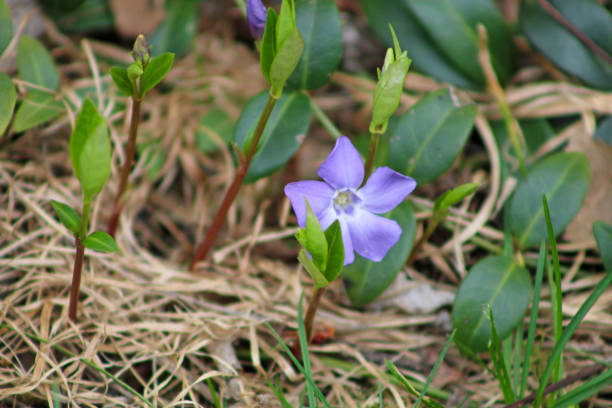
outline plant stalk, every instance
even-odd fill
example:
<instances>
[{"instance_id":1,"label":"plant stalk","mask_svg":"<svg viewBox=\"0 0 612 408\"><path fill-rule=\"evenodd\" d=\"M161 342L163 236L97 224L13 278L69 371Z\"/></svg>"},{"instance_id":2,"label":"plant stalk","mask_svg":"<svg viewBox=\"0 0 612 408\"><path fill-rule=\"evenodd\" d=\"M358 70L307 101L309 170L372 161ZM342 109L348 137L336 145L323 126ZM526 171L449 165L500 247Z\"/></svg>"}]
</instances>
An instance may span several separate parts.
<instances>
[{"instance_id":1,"label":"plant stalk","mask_svg":"<svg viewBox=\"0 0 612 408\"><path fill-rule=\"evenodd\" d=\"M433 233L439 224L445 217L434 213L431 218L428 224L426 229L422 235L413 247L407 262L406 261L406 266L410 267L415 260L421 248L430 237Z\"/></svg>"},{"instance_id":2,"label":"plant stalk","mask_svg":"<svg viewBox=\"0 0 612 408\"><path fill-rule=\"evenodd\" d=\"M370 138L370 142L368 150L368 154L366 159L364 179L362 185L363 187L372 173L374 169L375 161L380 139L380 133L371 133Z\"/></svg>"},{"instance_id":3,"label":"plant stalk","mask_svg":"<svg viewBox=\"0 0 612 408\"><path fill-rule=\"evenodd\" d=\"M124 194L128 184L128 180L132 169L136 148L136 142L140 120L140 111L142 99L132 97L131 119L128 143L126 147L126 155L120 177L119 189L118 190L114 202L114 208L107 226L107 232L114 238L118 226L120 213L124 203Z\"/></svg>"},{"instance_id":4,"label":"plant stalk","mask_svg":"<svg viewBox=\"0 0 612 408\"><path fill-rule=\"evenodd\" d=\"M69 301L69 310L68 314L70 319L76 324L77 319L78 299L84 259L84 252L85 248L82 242L86 237L88 226L88 216L90 208L90 201L84 201L82 210L79 234L75 238L76 255L73 270L73 275Z\"/></svg>"},{"instance_id":5,"label":"plant stalk","mask_svg":"<svg viewBox=\"0 0 612 408\"><path fill-rule=\"evenodd\" d=\"M304 320L306 335L307 342L310 343L312 338L313 332L314 318L321 298L326 288L324 287L315 287L313 293L313 297L308 307Z\"/></svg>"},{"instance_id":6,"label":"plant stalk","mask_svg":"<svg viewBox=\"0 0 612 408\"><path fill-rule=\"evenodd\" d=\"M230 185L207 233L203 241L196 251L190 264L190 270L194 271L196 263L206 258L219 233L225 222L228 211L235 200L245 178L266 125L272 112L277 99L270 95L266 105L260 117L252 138L248 145L246 145L244 150L246 153L243 157L239 157L239 165L231 185Z\"/></svg>"}]
</instances>

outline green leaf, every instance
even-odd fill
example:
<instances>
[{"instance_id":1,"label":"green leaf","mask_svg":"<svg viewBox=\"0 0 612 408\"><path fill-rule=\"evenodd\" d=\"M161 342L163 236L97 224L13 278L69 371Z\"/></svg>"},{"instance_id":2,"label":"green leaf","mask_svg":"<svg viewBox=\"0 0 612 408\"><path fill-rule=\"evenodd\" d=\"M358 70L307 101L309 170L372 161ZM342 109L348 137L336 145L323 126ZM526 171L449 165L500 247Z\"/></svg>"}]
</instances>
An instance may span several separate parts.
<instances>
[{"instance_id":1,"label":"green leaf","mask_svg":"<svg viewBox=\"0 0 612 408\"><path fill-rule=\"evenodd\" d=\"M604 141L608 146L612 146L612 116L607 116L599 123L595 133L593 136L593 139L598 139Z\"/></svg>"},{"instance_id":2,"label":"green leaf","mask_svg":"<svg viewBox=\"0 0 612 408\"><path fill-rule=\"evenodd\" d=\"M61 223L69 230L75 234L75 235L79 233L80 229L81 218L77 212L70 206L64 203L53 200L51 202L53 208Z\"/></svg>"},{"instance_id":3,"label":"green leaf","mask_svg":"<svg viewBox=\"0 0 612 408\"><path fill-rule=\"evenodd\" d=\"M325 236L328 248L327 261L327 266L324 272L325 277L329 282L333 282L338 277L342 271L344 263L345 254L340 225L338 220L335 220L325 232Z\"/></svg>"},{"instance_id":4,"label":"green leaf","mask_svg":"<svg viewBox=\"0 0 612 408\"><path fill-rule=\"evenodd\" d=\"M0 71L0 136L3 134L13 115L14 109L16 102L16 94L14 85L10 77ZM0 6L3 1L5 0L0 0ZM0 28L2 23L0 21ZM0 11L1 13L1 6Z\"/></svg>"},{"instance_id":5,"label":"green leaf","mask_svg":"<svg viewBox=\"0 0 612 408\"><path fill-rule=\"evenodd\" d=\"M462 200L474 192L480 185L479 183L474 183L470 182L456 187L452 189L448 190L439 197L436 201L434 205L434 211L439 210L445 210L449 208Z\"/></svg>"},{"instance_id":6,"label":"green leaf","mask_svg":"<svg viewBox=\"0 0 612 408\"><path fill-rule=\"evenodd\" d=\"M312 257L313 262L319 271L323 272L327 269L328 246L325 234L320 224L316 215L305 198L306 216L306 226L303 230L303 240L299 242L303 245L305 250L309 252Z\"/></svg>"},{"instance_id":7,"label":"green leaf","mask_svg":"<svg viewBox=\"0 0 612 408\"><path fill-rule=\"evenodd\" d=\"M174 54L169 52L165 53L153 58L146 67L144 73L141 78L141 92L143 97L150 90L160 82L164 78L171 68L174 60Z\"/></svg>"},{"instance_id":8,"label":"green leaf","mask_svg":"<svg viewBox=\"0 0 612 408\"><path fill-rule=\"evenodd\" d=\"M87 248L98 252L109 253L116 252L120 252L119 248L116 243L114 239L107 233L103 231L96 231L91 234L83 241L83 245Z\"/></svg>"},{"instance_id":9,"label":"green leaf","mask_svg":"<svg viewBox=\"0 0 612 408\"><path fill-rule=\"evenodd\" d=\"M263 133L255 156L245 179L245 183L251 183L274 172L288 161L298 149L308 131L312 115L310 104L308 97L300 92L294 92L284 94L276 103ZM269 95L264 91L250 100L244 109L237 123L234 135L234 140L239 147L244 149L245 140L249 140L263 111Z\"/></svg>"},{"instance_id":10,"label":"green leaf","mask_svg":"<svg viewBox=\"0 0 612 408\"><path fill-rule=\"evenodd\" d=\"M17 60L19 75L22 80L37 85L56 91L59 85L59 77L57 68L50 54L44 46L36 38L25 35L19 39L17 51Z\"/></svg>"},{"instance_id":11,"label":"green leaf","mask_svg":"<svg viewBox=\"0 0 612 408\"><path fill-rule=\"evenodd\" d=\"M270 69L276 53L276 29L277 15L273 8L268 8L265 28L263 37L262 38L260 54L260 64L262 72L267 81L270 82Z\"/></svg>"},{"instance_id":12,"label":"green leaf","mask_svg":"<svg viewBox=\"0 0 612 408\"><path fill-rule=\"evenodd\" d=\"M110 74L113 81L117 87L124 95L129 97L133 95L133 90L132 83L128 77L126 69L121 67L114 66L110 68Z\"/></svg>"},{"instance_id":13,"label":"green leaf","mask_svg":"<svg viewBox=\"0 0 612 408\"><path fill-rule=\"evenodd\" d=\"M391 284L405 263L410 253L414 240L416 223L411 205L406 201L384 216L399 222L398 223L403 230L399 240L389 251L382 261L378 262L371 261L356 254L354 262L345 266L342 275L343 281L351 304L355 306L361 306L374 300Z\"/></svg>"},{"instance_id":14,"label":"green leaf","mask_svg":"<svg viewBox=\"0 0 612 408\"><path fill-rule=\"evenodd\" d=\"M16 112L13 127L13 132L21 132L48 121L54 118L64 112L64 106L62 102L55 99L55 95L42 91L36 90L32 90L25 99L19 106Z\"/></svg>"},{"instance_id":15,"label":"green leaf","mask_svg":"<svg viewBox=\"0 0 612 408\"><path fill-rule=\"evenodd\" d=\"M316 287L322 288L323 287L327 287L330 283L323 274L313 262L304 249L301 249L298 255L298 261L302 264L313 280Z\"/></svg>"},{"instance_id":16,"label":"green leaf","mask_svg":"<svg viewBox=\"0 0 612 408\"><path fill-rule=\"evenodd\" d=\"M519 183L510 203L510 215L512 228L520 248L527 248L537 244L543 239L547 239L547 231L541 201L542 194L546 195L549 205L553 228L557 236L561 233L577 213L581 206L589 186L590 176L590 170L588 160L584 154L576 152L570 153L558 153L550 156L538 162L528 173L527 177Z\"/></svg>"},{"instance_id":17,"label":"green leaf","mask_svg":"<svg viewBox=\"0 0 612 408\"><path fill-rule=\"evenodd\" d=\"M548 14L536 1L522 1L519 18L522 30L533 45L556 65L568 73L577 77L591 86L608 90L612 89L612 66L595 54L580 40ZM554 1L553 5L561 5L559 11L576 26L583 27L594 25L585 34L595 42L599 42L608 49L608 53L612 53L610 49L610 38L603 40L612 25L612 18L608 12L594 0L583 0L574 6L565 1ZM599 27L608 26L600 32Z\"/></svg>"},{"instance_id":18,"label":"green leaf","mask_svg":"<svg viewBox=\"0 0 612 408\"><path fill-rule=\"evenodd\" d=\"M0 56L1 56L13 37L13 26L10 11L7 5L5 0L0 0Z\"/></svg>"},{"instance_id":19,"label":"green leaf","mask_svg":"<svg viewBox=\"0 0 612 408\"><path fill-rule=\"evenodd\" d=\"M399 40L409 52L415 68L434 77L440 81L449 82L460 87L473 89L480 88L479 84L471 80L449 61L446 57L435 45L415 15L404 1L361 0L361 4L373 30L383 39L387 46L393 46L391 35L388 27L388 23L393 26Z\"/></svg>"},{"instance_id":20,"label":"green leaf","mask_svg":"<svg viewBox=\"0 0 612 408\"><path fill-rule=\"evenodd\" d=\"M173 0L165 2L166 12L166 16L164 20L150 37L149 42L152 46L152 55L159 55L166 52L171 52L177 55L184 55L189 49L197 31L200 12L198 10L199 0Z\"/></svg>"},{"instance_id":21,"label":"green leaf","mask_svg":"<svg viewBox=\"0 0 612 408\"><path fill-rule=\"evenodd\" d=\"M72 165L76 175L80 181L86 202L101 191L110 173L110 141L106 121L98 112L91 100L85 98L81 111L77 117L75 126L70 139L69 149Z\"/></svg>"},{"instance_id":22,"label":"green leaf","mask_svg":"<svg viewBox=\"0 0 612 408\"><path fill-rule=\"evenodd\" d=\"M270 94L276 98L280 98L285 83L296 67L302 55L304 44L301 34L296 27L288 35L285 41L280 45L270 67L269 76L271 88Z\"/></svg>"},{"instance_id":23,"label":"green leaf","mask_svg":"<svg viewBox=\"0 0 612 408\"><path fill-rule=\"evenodd\" d=\"M304 50L297 66L287 82L287 86L293 89L316 89L327 83L340 61L342 54L342 37L341 24L337 7L333 0L296 0L296 25L302 35L304 42Z\"/></svg>"},{"instance_id":24,"label":"green leaf","mask_svg":"<svg viewBox=\"0 0 612 408\"><path fill-rule=\"evenodd\" d=\"M54 22L62 32L67 33L102 32L108 31L114 29L114 17L107 0L85 0L76 9L69 11L65 10L49 9L47 6L48 1L40 2L47 14L53 18ZM56 0L61 4L64 0Z\"/></svg>"},{"instance_id":25,"label":"green leaf","mask_svg":"<svg viewBox=\"0 0 612 408\"><path fill-rule=\"evenodd\" d=\"M610 273L612 273L612 226L602 221L598 221L593 224L593 233L595 237L597 244L605 269Z\"/></svg>"},{"instance_id":26,"label":"green leaf","mask_svg":"<svg viewBox=\"0 0 612 408\"><path fill-rule=\"evenodd\" d=\"M452 319L453 327L457 329L455 340L459 345L466 348L475 353L486 350L491 337L491 329L488 314L490 308L495 319L495 325L499 339L504 339L521 320L527 308L531 296L532 286L528 271L517 264L511 259L500 256L491 256L482 260L473 266L459 288L454 302Z\"/></svg>"},{"instance_id":27,"label":"green leaf","mask_svg":"<svg viewBox=\"0 0 612 408\"><path fill-rule=\"evenodd\" d=\"M195 143L198 150L204 153L208 153L220 149L217 140L227 143L232 139L234 127L234 119L221 108L213 108L204 115L198 124L195 136ZM214 133L216 137L212 137Z\"/></svg>"},{"instance_id":28,"label":"green leaf","mask_svg":"<svg viewBox=\"0 0 612 408\"><path fill-rule=\"evenodd\" d=\"M427 184L435 179L450 167L461 151L473 126L477 110L476 106L455 106L448 89L443 89L429 94L403 114L390 139L389 158L389 164L394 170L413 177L419 185Z\"/></svg>"}]
</instances>

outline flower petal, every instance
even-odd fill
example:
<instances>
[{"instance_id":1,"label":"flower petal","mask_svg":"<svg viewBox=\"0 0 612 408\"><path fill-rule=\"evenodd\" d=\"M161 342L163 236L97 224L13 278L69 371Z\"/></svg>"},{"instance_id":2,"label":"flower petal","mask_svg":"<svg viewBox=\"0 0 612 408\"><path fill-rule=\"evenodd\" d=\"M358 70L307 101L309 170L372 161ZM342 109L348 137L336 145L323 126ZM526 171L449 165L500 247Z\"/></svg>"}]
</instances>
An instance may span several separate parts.
<instances>
[{"instance_id":1,"label":"flower petal","mask_svg":"<svg viewBox=\"0 0 612 408\"><path fill-rule=\"evenodd\" d=\"M355 251L360 255L375 262L382 260L392 246L396 244L402 232L401 228L396 221L372 214L363 210L359 210L355 217L347 220L351 241Z\"/></svg>"},{"instance_id":2,"label":"flower petal","mask_svg":"<svg viewBox=\"0 0 612 408\"><path fill-rule=\"evenodd\" d=\"M246 9L247 19L249 24L249 28L253 37L257 40L262 38L265 30L265 26L267 15L267 9L263 4L261 0L246 0Z\"/></svg>"},{"instance_id":3,"label":"flower petal","mask_svg":"<svg viewBox=\"0 0 612 408\"><path fill-rule=\"evenodd\" d=\"M320 181L307 180L305 181L293 182L286 185L284 189L285 195L289 198L298 221L299 226L304 228L306 221L306 208L304 198L307 198L309 204L321 222L321 215L325 215L325 211L331 207L331 202L334 191L328 184Z\"/></svg>"},{"instance_id":4,"label":"flower petal","mask_svg":"<svg viewBox=\"0 0 612 408\"><path fill-rule=\"evenodd\" d=\"M333 150L319 168L318 175L330 185L336 189L340 189L349 188L356 189L361 185L364 175L364 167L361 157L359 153L347 137L341 136L337 141Z\"/></svg>"},{"instance_id":5,"label":"flower petal","mask_svg":"<svg viewBox=\"0 0 612 408\"><path fill-rule=\"evenodd\" d=\"M344 265L351 264L354 260L354 251L349 228L347 222L344 217L340 217L339 220L341 230L344 249L345 252Z\"/></svg>"},{"instance_id":6,"label":"flower petal","mask_svg":"<svg viewBox=\"0 0 612 408\"><path fill-rule=\"evenodd\" d=\"M390 211L403 201L405 197L415 189L416 185L416 181L395 171L388 167L378 167L372 174L364 186L358 191L364 201L363 208L374 213L384 213Z\"/></svg>"}]
</instances>

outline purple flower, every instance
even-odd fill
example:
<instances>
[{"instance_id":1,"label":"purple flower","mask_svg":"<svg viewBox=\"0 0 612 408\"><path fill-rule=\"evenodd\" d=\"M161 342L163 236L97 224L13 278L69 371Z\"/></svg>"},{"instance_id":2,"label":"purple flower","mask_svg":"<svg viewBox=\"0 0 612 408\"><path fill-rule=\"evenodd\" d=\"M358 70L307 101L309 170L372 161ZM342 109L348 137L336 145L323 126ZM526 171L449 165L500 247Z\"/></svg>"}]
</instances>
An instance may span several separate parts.
<instances>
[{"instance_id":1,"label":"purple flower","mask_svg":"<svg viewBox=\"0 0 612 408\"><path fill-rule=\"evenodd\" d=\"M387 167L380 167L375 170L364 186L360 189L364 176L364 167L360 155L347 137L342 136L337 141L333 150L319 168L318 174L324 181L311 180L288 183L283 190L290 200L300 227L305 228L306 214L305 197L317 216L323 229L327 229L337 218L340 224L345 252L345 265L354 262L354 251L364 257L374 261L382 260L390 248L398 241L402 231L397 222L374 214L386 213L402 202L405 197L415 189L416 183L414 179L398 173Z\"/></svg>"},{"instance_id":2,"label":"purple flower","mask_svg":"<svg viewBox=\"0 0 612 408\"><path fill-rule=\"evenodd\" d=\"M266 20L267 14L267 8L263 5L261 0L246 0L246 11L249 28L253 37L257 40L260 40L263 36L265 29Z\"/></svg>"}]
</instances>

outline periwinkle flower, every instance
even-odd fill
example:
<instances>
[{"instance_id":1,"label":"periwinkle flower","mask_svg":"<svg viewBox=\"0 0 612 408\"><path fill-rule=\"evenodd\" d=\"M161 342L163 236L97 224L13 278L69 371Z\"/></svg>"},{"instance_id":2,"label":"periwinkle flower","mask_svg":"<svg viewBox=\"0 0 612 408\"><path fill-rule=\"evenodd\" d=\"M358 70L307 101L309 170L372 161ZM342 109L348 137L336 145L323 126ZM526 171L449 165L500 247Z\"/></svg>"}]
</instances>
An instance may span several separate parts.
<instances>
[{"instance_id":1,"label":"periwinkle flower","mask_svg":"<svg viewBox=\"0 0 612 408\"><path fill-rule=\"evenodd\" d=\"M263 4L261 0L246 0L246 13L250 31L252 35L256 40L260 40L264 35L267 13L267 9Z\"/></svg>"},{"instance_id":2,"label":"periwinkle flower","mask_svg":"<svg viewBox=\"0 0 612 408\"><path fill-rule=\"evenodd\" d=\"M337 140L334 149L318 169L318 174L324 181L309 180L289 183L285 187L284 192L290 200L300 227L305 228L306 214L305 198L313 209L323 229L327 229L337 218L340 224L345 252L345 265L354 262L354 251L360 255L373 261L381 261L390 248L397 243L402 232L397 222L377 215L391 210L401 203L405 197L415 189L416 183L414 179L398 173L388 167L379 167L372 174L364 186L360 188L364 177L364 168L362 160L358 152L347 137L343 136Z\"/></svg>"}]
</instances>

